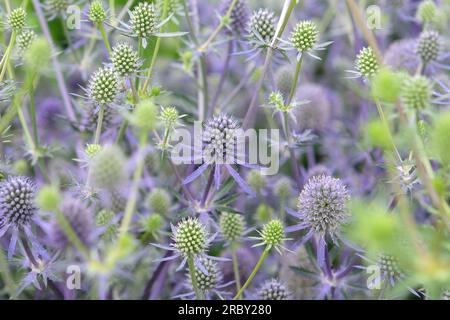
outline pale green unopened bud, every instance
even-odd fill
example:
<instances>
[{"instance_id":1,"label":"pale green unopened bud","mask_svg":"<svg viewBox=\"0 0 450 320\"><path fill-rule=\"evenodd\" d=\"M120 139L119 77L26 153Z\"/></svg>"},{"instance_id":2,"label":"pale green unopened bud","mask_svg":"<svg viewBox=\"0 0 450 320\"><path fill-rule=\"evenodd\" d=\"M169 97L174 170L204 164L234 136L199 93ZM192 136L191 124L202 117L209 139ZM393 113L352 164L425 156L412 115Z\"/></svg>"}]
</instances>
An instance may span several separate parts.
<instances>
[{"instance_id":1,"label":"pale green unopened bud","mask_svg":"<svg viewBox=\"0 0 450 320\"><path fill-rule=\"evenodd\" d=\"M36 203L38 204L39 208L43 210L44 211L56 211L59 206L60 201L61 197L59 192L55 187L47 185L48 186L44 186L40 189L36 198Z\"/></svg>"}]
</instances>

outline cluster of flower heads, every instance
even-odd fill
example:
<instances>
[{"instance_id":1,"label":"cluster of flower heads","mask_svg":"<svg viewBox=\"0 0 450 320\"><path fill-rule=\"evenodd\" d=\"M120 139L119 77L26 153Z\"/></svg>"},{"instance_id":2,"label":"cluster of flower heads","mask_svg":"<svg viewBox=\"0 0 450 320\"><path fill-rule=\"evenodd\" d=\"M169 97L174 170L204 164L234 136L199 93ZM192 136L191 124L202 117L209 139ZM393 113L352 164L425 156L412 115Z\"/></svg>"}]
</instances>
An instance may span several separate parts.
<instances>
[{"instance_id":1,"label":"cluster of flower heads","mask_svg":"<svg viewBox=\"0 0 450 320\"><path fill-rule=\"evenodd\" d=\"M449 4L438 0L389 2L377 29L360 22L364 8L342 2L332 2L264 1L221 0L219 5L205 1L166 0L127 2L48 0L21 7L3 6L0 79L0 298L89 299L219 299L223 300L354 299L390 298L449 299L450 282L448 259L450 179L449 135L450 129ZM87 271L78 290L68 288L63 270L75 264ZM82 8L80 26L69 25L72 5ZM257 160L249 152L248 143L258 151Z\"/></svg>"}]
</instances>

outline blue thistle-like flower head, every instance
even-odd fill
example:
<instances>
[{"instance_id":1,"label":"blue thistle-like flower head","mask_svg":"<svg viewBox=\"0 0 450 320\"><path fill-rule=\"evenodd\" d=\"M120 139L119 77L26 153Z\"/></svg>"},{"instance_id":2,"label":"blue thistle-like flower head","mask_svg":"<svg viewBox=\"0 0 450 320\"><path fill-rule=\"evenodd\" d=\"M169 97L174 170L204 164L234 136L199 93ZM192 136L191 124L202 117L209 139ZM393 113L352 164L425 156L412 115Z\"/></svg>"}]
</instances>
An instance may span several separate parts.
<instances>
[{"instance_id":1,"label":"blue thistle-like flower head","mask_svg":"<svg viewBox=\"0 0 450 320\"><path fill-rule=\"evenodd\" d=\"M8 178L0 183L0 234L4 233L11 226L19 228L28 225L37 212L37 209L34 203L36 187L34 183L30 178L23 176L9 176Z\"/></svg>"},{"instance_id":2,"label":"blue thistle-like flower head","mask_svg":"<svg viewBox=\"0 0 450 320\"><path fill-rule=\"evenodd\" d=\"M197 260L204 268L203 272L200 268L195 268L195 272L194 272L196 280L199 290L206 292L216 289L222 280L222 275L221 271L218 266L218 263L212 260L205 257L201 257ZM189 283L192 288L192 278L190 274L188 274Z\"/></svg>"},{"instance_id":3,"label":"blue thistle-like flower head","mask_svg":"<svg viewBox=\"0 0 450 320\"><path fill-rule=\"evenodd\" d=\"M230 163L232 159L236 159L236 138L235 133L239 126L237 122L232 118L224 114L222 114L208 119L204 125L203 136L202 134L203 148L203 155L206 160L212 163Z\"/></svg>"},{"instance_id":4,"label":"blue thistle-like flower head","mask_svg":"<svg viewBox=\"0 0 450 320\"><path fill-rule=\"evenodd\" d=\"M278 280L276 279L272 279L267 281L259 288L259 289L257 293L258 297L263 300L288 300L290 295L289 291L288 290L285 285Z\"/></svg>"},{"instance_id":5,"label":"blue thistle-like flower head","mask_svg":"<svg viewBox=\"0 0 450 320\"><path fill-rule=\"evenodd\" d=\"M410 74L414 74L416 71L420 63L420 59L416 53L416 40L412 39L403 39L391 43L387 49L384 55L384 63L391 68L396 71L406 71Z\"/></svg>"},{"instance_id":6,"label":"blue thistle-like flower head","mask_svg":"<svg viewBox=\"0 0 450 320\"><path fill-rule=\"evenodd\" d=\"M298 199L298 212L303 219L316 234L323 235L327 234L334 235L339 228L348 218L346 203L349 197L348 192L346 188L339 179L324 175L312 176L307 182Z\"/></svg>"},{"instance_id":7,"label":"blue thistle-like flower head","mask_svg":"<svg viewBox=\"0 0 450 320\"><path fill-rule=\"evenodd\" d=\"M239 34L243 34L245 31L248 23L249 17L249 8L246 0L237 0L233 9L230 16L231 20L230 27L232 32ZM221 14L224 15L227 13L233 1L234 0L223 0L221 4Z\"/></svg>"},{"instance_id":8,"label":"blue thistle-like flower head","mask_svg":"<svg viewBox=\"0 0 450 320\"><path fill-rule=\"evenodd\" d=\"M267 9L259 9L258 11L254 11L248 23L249 38L253 41L259 42L261 39L265 44L271 41L275 34L275 17L274 12Z\"/></svg>"},{"instance_id":9,"label":"blue thistle-like flower head","mask_svg":"<svg viewBox=\"0 0 450 320\"><path fill-rule=\"evenodd\" d=\"M397 258L391 255L383 254L379 254L377 258L377 264L379 267L382 274L389 282L392 286L396 281L398 281L405 278L405 274L404 273L400 267Z\"/></svg>"}]
</instances>

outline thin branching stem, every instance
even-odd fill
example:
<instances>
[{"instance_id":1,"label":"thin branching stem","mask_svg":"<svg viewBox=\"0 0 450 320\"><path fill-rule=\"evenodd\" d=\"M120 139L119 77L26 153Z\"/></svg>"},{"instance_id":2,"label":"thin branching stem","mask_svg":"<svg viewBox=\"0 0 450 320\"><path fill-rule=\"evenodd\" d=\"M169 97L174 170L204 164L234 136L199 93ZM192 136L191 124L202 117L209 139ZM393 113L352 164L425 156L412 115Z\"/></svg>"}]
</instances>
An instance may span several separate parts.
<instances>
[{"instance_id":1,"label":"thin branching stem","mask_svg":"<svg viewBox=\"0 0 450 320\"><path fill-rule=\"evenodd\" d=\"M242 295L246 288L248 287L260 268L266 257L267 257L270 250L267 246L263 251L263 252L259 260L252 271L249 277L242 287L241 288L233 298L233 300L238 300Z\"/></svg>"}]
</instances>

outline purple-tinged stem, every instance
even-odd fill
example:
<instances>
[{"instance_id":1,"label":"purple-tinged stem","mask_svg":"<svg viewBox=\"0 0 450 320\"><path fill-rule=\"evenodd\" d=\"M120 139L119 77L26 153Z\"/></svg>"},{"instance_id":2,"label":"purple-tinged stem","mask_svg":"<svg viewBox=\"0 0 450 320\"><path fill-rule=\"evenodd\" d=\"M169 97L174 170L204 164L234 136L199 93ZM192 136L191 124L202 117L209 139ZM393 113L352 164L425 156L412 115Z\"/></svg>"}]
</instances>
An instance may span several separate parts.
<instances>
[{"instance_id":1,"label":"purple-tinged stem","mask_svg":"<svg viewBox=\"0 0 450 320\"><path fill-rule=\"evenodd\" d=\"M52 61L53 67L55 71L57 81L59 89L63 99L63 103L65 107L67 115L70 121L75 122L76 120L76 116L72 107L69 95L64 78L63 77L60 65L56 55L52 55ZM54 53L54 46L49 30L47 23L38 0L32 0L41 28L52 50Z\"/></svg>"}]
</instances>

